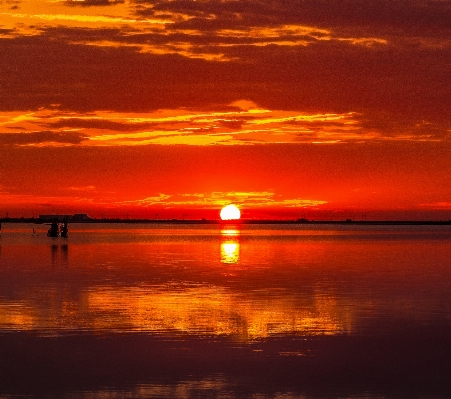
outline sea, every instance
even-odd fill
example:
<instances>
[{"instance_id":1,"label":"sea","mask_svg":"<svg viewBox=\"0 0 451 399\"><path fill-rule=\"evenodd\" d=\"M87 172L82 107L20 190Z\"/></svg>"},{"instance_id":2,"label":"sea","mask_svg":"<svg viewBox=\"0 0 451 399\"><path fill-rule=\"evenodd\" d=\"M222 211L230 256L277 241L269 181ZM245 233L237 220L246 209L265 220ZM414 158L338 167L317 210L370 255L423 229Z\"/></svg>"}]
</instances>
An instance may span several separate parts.
<instances>
[{"instance_id":1,"label":"sea","mask_svg":"<svg viewBox=\"0 0 451 399\"><path fill-rule=\"evenodd\" d=\"M451 226L327 224L153 224L70 223L68 238L47 238L48 224L3 223L0 235L0 398L250 398L254 399L287 398L451 398Z\"/></svg>"}]
</instances>

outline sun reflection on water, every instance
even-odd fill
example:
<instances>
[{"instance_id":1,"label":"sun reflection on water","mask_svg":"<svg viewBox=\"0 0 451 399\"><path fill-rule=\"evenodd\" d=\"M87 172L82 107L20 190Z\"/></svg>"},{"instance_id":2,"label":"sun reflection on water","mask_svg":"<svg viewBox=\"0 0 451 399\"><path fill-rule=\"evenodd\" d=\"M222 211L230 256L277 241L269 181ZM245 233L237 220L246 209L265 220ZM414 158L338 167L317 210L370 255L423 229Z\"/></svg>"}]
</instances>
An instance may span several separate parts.
<instances>
[{"instance_id":1,"label":"sun reflection on water","mask_svg":"<svg viewBox=\"0 0 451 399\"><path fill-rule=\"evenodd\" d=\"M234 264L239 262L239 245L238 243L228 242L223 242L221 245L221 261L224 263L234 263Z\"/></svg>"},{"instance_id":2,"label":"sun reflection on water","mask_svg":"<svg viewBox=\"0 0 451 399\"><path fill-rule=\"evenodd\" d=\"M239 262L240 254L240 244L239 240L240 236L240 231L237 229L227 229L221 229L221 262L227 264L236 264Z\"/></svg>"}]
</instances>

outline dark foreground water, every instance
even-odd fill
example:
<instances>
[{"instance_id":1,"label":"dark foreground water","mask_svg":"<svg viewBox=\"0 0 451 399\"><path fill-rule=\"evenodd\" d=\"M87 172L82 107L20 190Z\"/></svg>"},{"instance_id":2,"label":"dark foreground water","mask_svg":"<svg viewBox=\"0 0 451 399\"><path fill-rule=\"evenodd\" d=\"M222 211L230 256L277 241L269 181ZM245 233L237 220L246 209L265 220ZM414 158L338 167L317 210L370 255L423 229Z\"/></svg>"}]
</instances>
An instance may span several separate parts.
<instances>
[{"instance_id":1,"label":"dark foreground water","mask_svg":"<svg viewBox=\"0 0 451 399\"><path fill-rule=\"evenodd\" d=\"M71 225L68 239L45 237L47 226L4 223L0 235L0 397L87 398L444 398L451 398L451 231L449 226L307 226L269 225L265 226L155 225Z\"/></svg>"}]
</instances>

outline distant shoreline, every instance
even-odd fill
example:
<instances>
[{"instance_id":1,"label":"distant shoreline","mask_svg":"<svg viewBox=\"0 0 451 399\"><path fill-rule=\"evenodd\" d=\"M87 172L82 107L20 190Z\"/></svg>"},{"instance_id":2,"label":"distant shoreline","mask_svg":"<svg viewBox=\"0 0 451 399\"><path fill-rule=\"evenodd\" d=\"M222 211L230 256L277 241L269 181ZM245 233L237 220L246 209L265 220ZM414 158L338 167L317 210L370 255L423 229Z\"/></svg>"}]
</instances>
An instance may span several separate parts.
<instances>
[{"instance_id":1,"label":"distant shoreline","mask_svg":"<svg viewBox=\"0 0 451 399\"><path fill-rule=\"evenodd\" d=\"M225 221L221 220L191 219L121 219L107 219L72 220L68 221L72 224L78 223L93 224L99 223L106 224L118 223L129 224L182 224L186 225L195 224L214 224L225 225L230 224L234 225L241 224L269 224L300 225L390 225L451 225L451 220L445 221L438 221L392 220L361 220L361 221L349 219L345 220L309 220L305 219L287 220L256 219L252 220L236 220ZM36 218L1 218L0 223L21 223L44 224L49 224L50 220L43 220ZM64 220L55 215L58 222L62 222Z\"/></svg>"}]
</instances>

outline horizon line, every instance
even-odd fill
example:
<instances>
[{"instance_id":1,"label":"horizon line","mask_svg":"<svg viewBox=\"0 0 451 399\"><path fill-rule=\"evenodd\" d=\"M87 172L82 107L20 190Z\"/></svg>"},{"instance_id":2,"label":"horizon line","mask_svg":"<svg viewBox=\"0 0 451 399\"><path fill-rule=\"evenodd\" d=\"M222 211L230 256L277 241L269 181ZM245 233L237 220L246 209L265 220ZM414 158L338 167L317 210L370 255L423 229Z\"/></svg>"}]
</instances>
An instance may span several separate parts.
<instances>
[{"instance_id":1,"label":"horizon line","mask_svg":"<svg viewBox=\"0 0 451 399\"><path fill-rule=\"evenodd\" d=\"M167 224L258 224L347 224L370 225L451 225L451 220L356 220L349 218L341 220L319 220L302 218L292 219L244 219L232 220L210 219L203 218L199 219L177 219L179 218L163 219L135 218L92 218L88 217L87 219L77 219L69 218L69 222L78 224L83 223L91 224L94 223L123 223L140 224L149 223L156 224L160 223ZM5 217L0 219L0 223L26 223L43 224L51 222L53 219L34 217L29 218L23 217ZM68 215L54 215L53 220L60 222L66 219Z\"/></svg>"}]
</instances>

